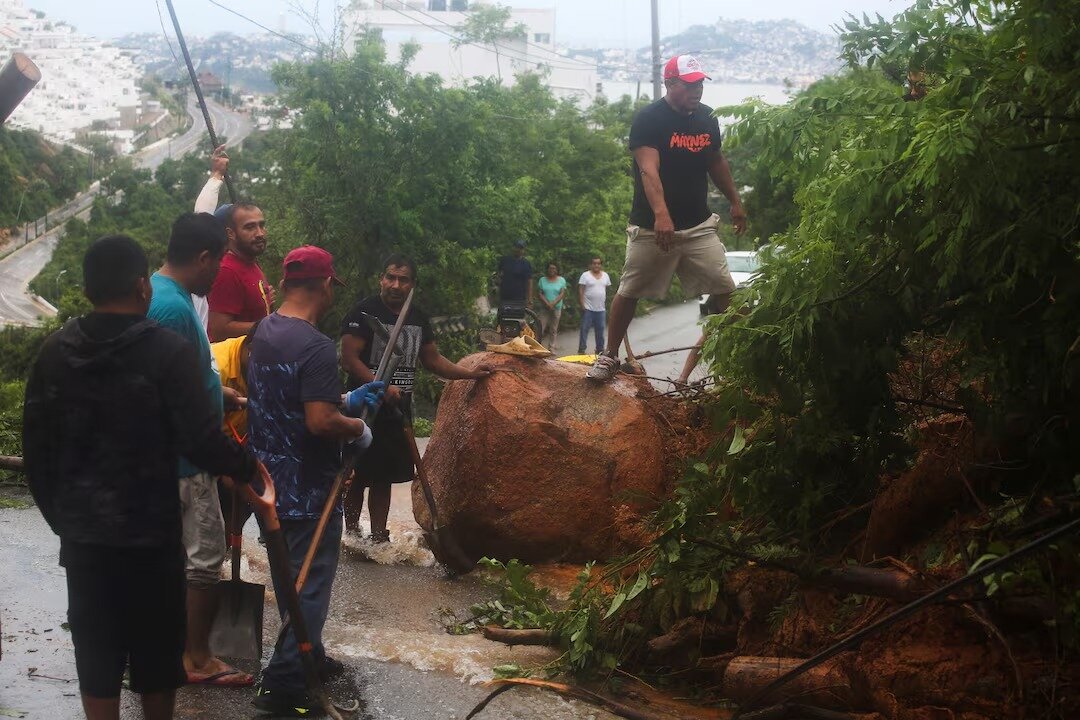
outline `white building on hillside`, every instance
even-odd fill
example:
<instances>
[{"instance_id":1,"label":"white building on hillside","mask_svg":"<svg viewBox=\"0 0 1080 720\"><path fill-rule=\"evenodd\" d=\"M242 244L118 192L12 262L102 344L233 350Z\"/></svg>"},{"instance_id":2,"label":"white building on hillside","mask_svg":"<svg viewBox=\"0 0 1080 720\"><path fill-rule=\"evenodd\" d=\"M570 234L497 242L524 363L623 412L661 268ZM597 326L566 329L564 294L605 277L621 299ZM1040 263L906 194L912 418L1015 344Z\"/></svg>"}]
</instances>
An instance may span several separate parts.
<instances>
[{"instance_id":1,"label":"white building on hillside","mask_svg":"<svg viewBox=\"0 0 1080 720\"><path fill-rule=\"evenodd\" d=\"M500 40L495 44L476 42L453 47L461 35L459 28L467 18L466 0L354 0L343 18L346 30L345 47L351 50L357 33L365 27L380 29L386 44L389 61L397 61L403 44L418 44L419 50L408 69L415 74L439 74L447 84L462 85L476 77L500 77L505 84L513 84L515 75L527 72L540 73L546 77L546 83L558 97L578 98L587 103L595 97L598 77L596 62L592 58L568 56L557 51L555 43L555 10L551 8L512 8L510 25L524 24L526 36Z\"/></svg>"},{"instance_id":2,"label":"white building on hillside","mask_svg":"<svg viewBox=\"0 0 1080 720\"><path fill-rule=\"evenodd\" d=\"M139 92L136 81L142 75L128 53L81 34L63 21L51 21L41 12L27 9L21 0L0 0L0 64L5 63L14 51L22 51L32 59L42 72L42 79L12 115L9 122L17 126L35 130L54 140L73 144L83 133L91 131L110 136L121 153L130 150L135 124L139 118Z\"/></svg>"}]
</instances>

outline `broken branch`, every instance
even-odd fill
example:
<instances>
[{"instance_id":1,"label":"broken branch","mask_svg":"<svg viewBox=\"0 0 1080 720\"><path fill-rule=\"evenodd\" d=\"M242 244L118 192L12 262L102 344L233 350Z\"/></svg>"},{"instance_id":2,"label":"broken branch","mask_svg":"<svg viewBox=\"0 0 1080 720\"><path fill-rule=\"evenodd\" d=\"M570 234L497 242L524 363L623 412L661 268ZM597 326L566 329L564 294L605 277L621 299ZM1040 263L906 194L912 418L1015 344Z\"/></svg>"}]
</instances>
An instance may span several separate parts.
<instances>
[{"instance_id":1,"label":"broken branch","mask_svg":"<svg viewBox=\"0 0 1080 720\"><path fill-rule=\"evenodd\" d=\"M482 635L487 639L503 643L511 646L516 645L548 646L556 644L551 632L545 629L513 629L503 628L493 625L486 625L481 628Z\"/></svg>"}]
</instances>

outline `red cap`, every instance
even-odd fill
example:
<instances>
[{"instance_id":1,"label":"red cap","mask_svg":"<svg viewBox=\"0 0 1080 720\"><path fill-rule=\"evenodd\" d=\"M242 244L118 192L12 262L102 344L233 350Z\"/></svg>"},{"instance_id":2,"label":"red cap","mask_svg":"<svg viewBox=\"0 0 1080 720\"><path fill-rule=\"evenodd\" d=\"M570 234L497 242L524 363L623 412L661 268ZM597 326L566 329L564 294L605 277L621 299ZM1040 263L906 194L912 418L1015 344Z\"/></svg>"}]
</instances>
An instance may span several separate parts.
<instances>
[{"instance_id":1,"label":"red cap","mask_svg":"<svg viewBox=\"0 0 1080 720\"><path fill-rule=\"evenodd\" d=\"M289 252L286 256L283 263L283 280L332 278L337 284L344 286L343 282L338 278L332 264L333 258L331 254L325 250L316 246L304 245Z\"/></svg>"},{"instance_id":2,"label":"red cap","mask_svg":"<svg viewBox=\"0 0 1080 720\"><path fill-rule=\"evenodd\" d=\"M694 83L706 79L712 79L704 73L699 62L694 56L688 55L678 55L671 58L665 65L663 76L665 80L668 79L677 78L688 83Z\"/></svg>"}]
</instances>

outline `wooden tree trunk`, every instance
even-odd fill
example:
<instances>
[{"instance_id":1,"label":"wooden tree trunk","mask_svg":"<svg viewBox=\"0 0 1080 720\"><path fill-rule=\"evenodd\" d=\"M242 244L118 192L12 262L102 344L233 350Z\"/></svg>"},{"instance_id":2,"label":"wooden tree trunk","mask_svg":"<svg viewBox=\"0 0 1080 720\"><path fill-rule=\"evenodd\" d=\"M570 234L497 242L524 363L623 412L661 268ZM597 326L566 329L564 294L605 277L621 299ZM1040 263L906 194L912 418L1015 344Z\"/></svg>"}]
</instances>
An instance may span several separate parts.
<instances>
[{"instance_id":1,"label":"wooden tree trunk","mask_svg":"<svg viewBox=\"0 0 1080 720\"><path fill-rule=\"evenodd\" d=\"M547 646L556 644L550 632L544 629L508 629L488 624L481 629L483 636L487 639L511 645L526 645Z\"/></svg>"},{"instance_id":2,"label":"wooden tree trunk","mask_svg":"<svg viewBox=\"0 0 1080 720\"><path fill-rule=\"evenodd\" d=\"M809 584L842 592L887 598L903 602L909 602L933 590L932 586L916 576L892 570L853 566L821 572L809 580Z\"/></svg>"},{"instance_id":3,"label":"wooden tree trunk","mask_svg":"<svg viewBox=\"0 0 1080 720\"><path fill-rule=\"evenodd\" d=\"M855 690L843 665L843 656L836 660L812 669L778 689L774 695L761 698L762 702L782 702L789 699L796 699L801 703L829 708L849 709L858 705L860 693ZM771 682L801 664L804 660L797 658L741 656L732 659L724 672L723 681L724 695L737 701L746 701Z\"/></svg>"}]
</instances>

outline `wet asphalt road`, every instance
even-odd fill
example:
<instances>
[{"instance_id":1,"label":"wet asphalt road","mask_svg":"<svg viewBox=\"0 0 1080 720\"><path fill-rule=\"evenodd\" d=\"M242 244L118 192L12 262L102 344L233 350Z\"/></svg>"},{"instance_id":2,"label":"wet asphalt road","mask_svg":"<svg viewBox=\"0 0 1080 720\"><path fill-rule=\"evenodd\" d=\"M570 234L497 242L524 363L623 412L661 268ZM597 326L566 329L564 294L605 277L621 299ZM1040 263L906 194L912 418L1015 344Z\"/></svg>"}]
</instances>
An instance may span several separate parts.
<instances>
[{"instance_id":1,"label":"wet asphalt road","mask_svg":"<svg viewBox=\"0 0 1080 720\"><path fill-rule=\"evenodd\" d=\"M538 648L507 648L473 636L448 636L437 617L441 606L460 610L491 595L477 578L448 581L437 567L381 565L365 560L350 540L341 560L326 636L328 651L348 665L349 674L329 687L335 699L358 698L363 710L351 717L375 720L461 719L490 692L475 675L497 664L516 661L528 666L551 659L550 651ZM59 544L35 509L0 509L0 563L4 577L0 593L3 656L0 660L0 716L62 720L82 717L70 634L63 627L66 617L66 589L63 570L56 564ZM480 718L581 720L613 717L590 707L532 689L518 689L494 701ZM247 720L257 716L249 704L254 690L186 686L178 693L177 719ZM264 578L265 559L259 550L252 550L243 570L246 580ZM267 656L277 629L276 606L268 603L264 631ZM122 718L141 718L135 697L124 691ZM240 661L236 665L255 674L257 663ZM396 506L408 498L408 487L403 485Z\"/></svg>"},{"instance_id":2,"label":"wet asphalt road","mask_svg":"<svg viewBox=\"0 0 1080 720\"><path fill-rule=\"evenodd\" d=\"M420 532L412 517L409 485L396 485L389 523L394 542L375 551L356 537L346 538L324 640L330 653L348 664L349 674L329 688L334 698L359 698L364 709L353 717L375 720L460 720L491 691L480 683L491 678L491 668L507 662L536 667L554 658L553 651L545 648L504 646L475 635L448 635L440 618L445 609L464 618L470 605L492 598L492 592L476 574L448 581L420 542ZM57 564L58 542L35 509L0 509L0 616L3 656L0 660L0 718L8 711L25 712L20 717L62 720L81 718L71 638L62 626L66 619L66 590L63 570ZM545 691L521 688L496 698L478 717L482 720L609 720L614 715ZM634 322L630 334L636 353L692 344L698 336L696 301L664 308ZM177 719L247 720L256 716L250 705L254 690L186 686L178 693ZM243 579L266 582L265 555L255 541L257 531L252 521L247 528ZM649 374L663 377L677 374L686 353L674 353L645 361ZM276 607L269 592L264 633L267 656L277 629ZM124 693L122 718L141 718L134 696ZM241 668L256 673L256 663L240 663Z\"/></svg>"}]
</instances>

